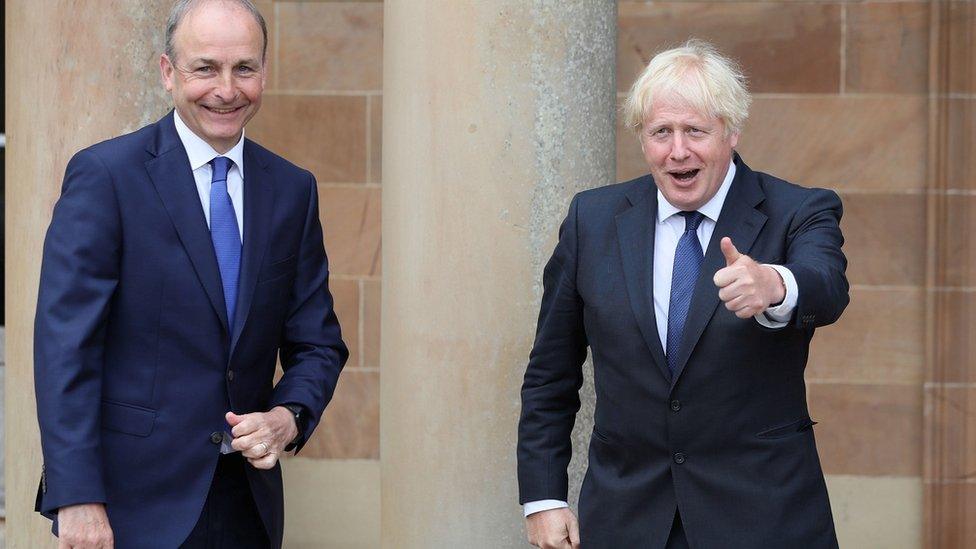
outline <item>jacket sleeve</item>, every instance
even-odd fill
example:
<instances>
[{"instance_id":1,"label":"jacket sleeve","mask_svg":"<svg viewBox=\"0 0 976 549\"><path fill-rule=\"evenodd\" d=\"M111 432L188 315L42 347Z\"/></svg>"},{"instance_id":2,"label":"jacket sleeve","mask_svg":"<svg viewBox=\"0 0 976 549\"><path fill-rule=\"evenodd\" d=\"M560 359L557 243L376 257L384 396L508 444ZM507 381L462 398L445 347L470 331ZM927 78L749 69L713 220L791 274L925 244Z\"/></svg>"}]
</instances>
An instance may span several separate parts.
<instances>
[{"instance_id":1,"label":"jacket sleeve","mask_svg":"<svg viewBox=\"0 0 976 549\"><path fill-rule=\"evenodd\" d=\"M307 414L301 429L301 439L296 446L296 453L302 448L317 425L326 406L331 399L337 384L339 374L350 354L341 337L341 332L328 284L329 279L328 260L324 249L322 229L319 219L317 187L313 176L309 173L309 196L295 278L281 338L280 359L284 373L274 390L269 408L285 404L299 404Z\"/></svg>"},{"instance_id":2,"label":"jacket sleeve","mask_svg":"<svg viewBox=\"0 0 976 549\"><path fill-rule=\"evenodd\" d=\"M65 505L105 501L100 444L100 411L105 335L110 304L118 283L121 246L121 219L111 174L94 152L87 150L76 154L68 164L60 198L55 207L44 245L34 332L34 380L44 465L40 511L49 515Z\"/></svg>"},{"instance_id":3,"label":"jacket sleeve","mask_svg":"<svg viewBox=\"0 0 976 549\"><path fill-rule=\"evenodd\" d=\"M841 249L844 241L839 225L843 209L839 196L831 190L814 189L798 209L789 228L787 254L785 266L794 274L798 289L798 301L793 323L800 328L813 328L830 324L837 320L849 302L849 285L845 275L847 261Z\"/></svg>"},{"instance_id":4,"label":"jacket sleeve","mask_svg":"<svg viewBox=\"0 0 976 549\"><path fill-rule=\"evenodd\" d=\"M544 269L543 280L544 289L534 345L530 355L521 391L522 407L518 431L517 458L520 503L547 499L566 500L568 493L568 478L567 469L572 453L571 433L580 404L579 391L583 382L582 367L587 351L587 342L583 322L583 303L576 286L578 239L578 195L571 203L568 215L561 226L555 251Z\"/></svg>"}]
</instances>

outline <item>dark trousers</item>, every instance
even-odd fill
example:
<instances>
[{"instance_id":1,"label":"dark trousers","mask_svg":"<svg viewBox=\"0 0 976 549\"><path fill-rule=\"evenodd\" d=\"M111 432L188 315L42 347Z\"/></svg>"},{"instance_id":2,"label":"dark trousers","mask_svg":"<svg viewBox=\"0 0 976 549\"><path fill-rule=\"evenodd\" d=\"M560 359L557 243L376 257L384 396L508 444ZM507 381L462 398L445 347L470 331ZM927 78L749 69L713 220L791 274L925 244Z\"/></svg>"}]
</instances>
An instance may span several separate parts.
<instances>
[{"instance_id":1,"label":"dark trousers","mask_svg":"<svg viewBox=\"0 0 976 549\"><path fill-rule=\"evenodd\" d=\"M666 549L689 549L688 541L687 541L680 516L677 510L676 510L671 532L666 545Z\"/></svg>"},{"instance_id":2,"label":"dark trousers","mask_svg":"<svg viewBox=\"0 0 976 549\"><path fill-rule=\"evenodd\" d=\"M267 533L254 501L245 472L245 460L240 453L220 455L209 493L198 521L186 540L180 547L184 549L267 549L271 547Z\"/></svg>"}]
</instances>

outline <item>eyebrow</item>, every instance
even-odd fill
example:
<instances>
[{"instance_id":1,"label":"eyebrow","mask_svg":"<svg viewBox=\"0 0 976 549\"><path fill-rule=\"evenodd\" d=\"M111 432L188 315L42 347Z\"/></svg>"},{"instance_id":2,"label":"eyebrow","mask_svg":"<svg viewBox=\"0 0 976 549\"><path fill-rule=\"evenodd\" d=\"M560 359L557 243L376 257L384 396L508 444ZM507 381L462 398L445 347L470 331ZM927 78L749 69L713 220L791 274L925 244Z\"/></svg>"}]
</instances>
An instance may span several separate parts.
<instances>
[{"instance_id":1,"label":"eyebrow","mask_svg":"<svg viewBox=\"0 0 976 549\"><path fill-rule=\"evenodd\" d=\"M260 65L259 61L254 58L247 58L238 60L233 63L233 66L245 65ZM196 58L191 61L191 64L200 63L211 65L221 65L222 63L216 60L207 58Z\"/></svg>"}]
</instances>

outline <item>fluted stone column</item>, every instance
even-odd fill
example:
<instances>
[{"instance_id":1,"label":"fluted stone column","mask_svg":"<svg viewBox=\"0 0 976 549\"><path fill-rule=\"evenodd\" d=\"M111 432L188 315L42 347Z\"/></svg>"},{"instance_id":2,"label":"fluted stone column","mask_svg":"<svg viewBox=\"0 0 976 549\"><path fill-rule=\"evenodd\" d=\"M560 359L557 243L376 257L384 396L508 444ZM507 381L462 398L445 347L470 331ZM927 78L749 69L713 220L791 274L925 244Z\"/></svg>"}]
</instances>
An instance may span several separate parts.
<instances>
[{"instance_id":1,"label":"fluted stone column","mask_svg":"<svg viewBox=\"0 0 976 549\"><path fill-rule=\"evenodd\" d=\"M6 235L6 392L5 399L7 515L6 538L8 548L33 548L54 546L49 522L32 511L41 467L32 375L32 329L43 240L67 161L80 148L144 125L164 114L169 100L160 83L157 58L162 48L164 24L169 1L103 0L96 6L69 0L46 1L8 0L6 4Z\"/></svg>"},{"instance_id":2,"label":"fluted stone column","mask_svg":"<svg viewBox=\"0 0 976 549\"><path fill-rule=\"evenodd\" d=\"M383 237L382 383L381 394L382 532L383 547L518 547L523 541L521 508L517 504L515 450L520 384L533 338L541 293L541 273L573 193L614 180L614 135L616 6L614 0L386 0L384 20Z\"/></svg>"}]
</instances>

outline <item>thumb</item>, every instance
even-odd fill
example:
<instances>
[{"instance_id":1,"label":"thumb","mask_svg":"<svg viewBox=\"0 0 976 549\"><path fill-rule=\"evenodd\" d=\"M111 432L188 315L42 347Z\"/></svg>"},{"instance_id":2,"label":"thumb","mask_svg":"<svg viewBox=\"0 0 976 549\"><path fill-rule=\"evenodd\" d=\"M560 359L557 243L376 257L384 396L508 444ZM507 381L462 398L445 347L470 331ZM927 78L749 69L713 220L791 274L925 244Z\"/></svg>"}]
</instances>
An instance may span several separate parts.
<instances>
[{"instance_id":1,"label":"thumb","mask_svg":"<svg viewBox=\"0 0 976 549\"><path fill-rule=\"evenodd\" d=\"M232 428L244 420L244 416L235 414L232 412L228 412L224 415L227 422Z\"/></svg>"},{"instance_id":2,"label":"thumb","mask_svg":"<svg viewBox=\"0 0 976 549\"><path fill-rule=\"evenodd\" d=\"M569 523L568 527L569 531L569 539L572 549L578 549L580 546L580 537L579 526L578 521L574 518Z\"/></svg>"},{"instance_id":3,"label":"thumb","mask_svg":"<svg viewBox=\"0 0 976 549\"><path fill-rule=\"evenodd\" d=\"M722 237L720 244L721 250L726 260L728 266L730 266L738 260L741 256L741 255L734 245L729 237Z\"/></svg>"}]
</instances>

